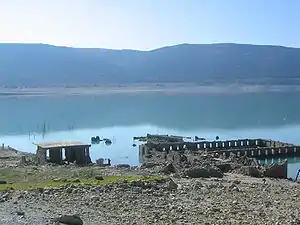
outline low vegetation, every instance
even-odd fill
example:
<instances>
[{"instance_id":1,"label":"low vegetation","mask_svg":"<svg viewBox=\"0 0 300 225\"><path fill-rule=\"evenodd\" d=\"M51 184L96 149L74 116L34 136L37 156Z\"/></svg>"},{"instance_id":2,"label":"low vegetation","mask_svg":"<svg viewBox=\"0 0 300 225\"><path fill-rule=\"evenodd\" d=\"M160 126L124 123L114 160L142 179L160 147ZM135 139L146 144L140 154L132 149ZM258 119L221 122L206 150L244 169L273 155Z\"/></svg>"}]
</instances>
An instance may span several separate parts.
<instances>
[{"instance_id":1,"label":"low vegetation","mask_svg":"<svg viewBox=\"0 0 300 225\"><path fill-rule=\"evenodd\" d=\"M6 181L7 184L0 184L0 190L35 190L43 188L55 188L70 184L85 185L99 186L104 185L111 183L124 182L129 182L141 180L147 181L161 180L165 178L159 177L148 177L133 175L124 175L120 174L112 175L101 175L105 173L105 169L101 168L92 168L86 167L80 168L58 167L45 167L38 167L16 168L8 168L0 169L0 180Z\"/></svg>"}]
</instances>

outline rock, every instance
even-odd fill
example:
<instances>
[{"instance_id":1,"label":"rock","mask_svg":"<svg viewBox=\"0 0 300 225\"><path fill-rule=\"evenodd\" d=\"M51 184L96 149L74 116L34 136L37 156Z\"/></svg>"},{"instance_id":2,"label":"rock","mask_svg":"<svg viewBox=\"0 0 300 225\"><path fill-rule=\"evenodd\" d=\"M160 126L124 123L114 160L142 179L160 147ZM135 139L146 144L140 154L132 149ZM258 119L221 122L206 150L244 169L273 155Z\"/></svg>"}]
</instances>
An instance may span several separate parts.
<instances>
[{"instance_id":1,"label":"rock","mask_svg":"<svg viewBox=\"0 0 300 225\"><path fill-rule=\"evenodd\" d=\"M100 201L100 197L99 196L93 195L94 196L90 196L90 200L93 201Z\"/></svg>"},{"instance_id":2,"label":"rock","mask_svg":"<svg viewBox=\"0 0 300 225\"><path fill-rule=\"evenodd\" d=\"M104 177L100 175L96 175L95 178L97 180L104 180Z\"/></svg>"},{"instance_id":3,"label":"rock","mask_svg":"<svg viewBox=\"0 0 300 225\"><path fill-rule=\"evenodd\" d=\"M140 167L141 168L143 169L148 168L152 168L158 165L157 163L151 162L144 162L146 163L142 163Z\"/></svg>"},{"instance_id":4,"label":"rock","mask_svg":"<svg viewBox=\"0 0 300 225\"><path fill-rule=\"evenodd\" d=\"M235 180L231 183L236 184L240 184L242 182L239 180Z\"/></svg>"},{"instance_id":5,"label":"rock","mask_svg":"<svg viewBox=\"0 0 300 225\"><path fill-rule=\"evenodd\" d=\"M0 197L0 202L5 202L9 200L9 193L5 193L1 196Z\"/></svg>"},{"instance_id":6,"label":"rock","mask_svg":"<svg viewBox=\"0 0 300 225\"><path fill-rule=\"evenodd\" d=\"M66 215L62 216L54 220L54 222L57 222L69 225L83 225L83 222L81 218L77 215Z\"/></svg>"},{"instance_id":7,"label":"rock","mask_svg":"<svg viewBox=\"0 0 300 225\"><path fill-rule=\"evenodd\" d=\"M188 169L185 171L185 175L191 178L197 178L204 177L202 178L216 177L221 178L223 177L223 173L220 170L220 169L212 167L193 167L195 168Z\"/></svg>"},{"instance_id":8,"label":"rock","mask_svg":"<svg viewBox=\"0 0 300 225\"><path fill-rule=\"evenodd\" d=\"M261 177L261 173L259 169L257 167L251 166L242 166L238 171L239 173L247 176L256 177Z\"/></svg>"},{"instance_id":9,"label":"rock","mask_svg":"<svg viewBox=\"0 0 300 225\"><path fill-rule=\"evenodd\" d=\"M44 188L40 187L38 189L37 187L37 191L40 193L43 193L44 192Z\"/></svg>"},{"instance_id":10,"label":"rock","mask_svg":"<svg viewBox=\"0 0 300 225\"><path fill-rule=\"evenodd\" d=\"M170 174L170 177L179 179L180 178L181 178L180 174L176 173L172 174Z\"/></svg>"},{"instance_id":11,"label":"rock","mask_svg":"<svg viewBox=\"0 0 300 225\"><path fill-rule=\"evenodd\" d=\"M115 166L118 168L130 168L130 165L128 164L119 164Z\"/></svg>"},{"instance_id":12,"label":"rock","mask_svg":"<svg viewBox=\"0 0 300 225\"><path fill-rule=\"evenodd\" d=\"M229 185L228 190L231 191L239 191L239 189L236 185L236 184L233 183Z\"/></svg>"},{"instance_id":13,"label":"rock","mask_svg":"<svg viewBox=\"0 0 300 225\"><path fill-rule=\"evenodd\" d=\"M265 169L264 176L268 177L277 178L281 178L286 179L287 177L287 166L288 162L286 159L283 163L279 164L272 164L266 167Z\"/></svg>"},{"instance_id":14,"label":"rock","mask_svg":"<svg viewBox=\"0 0 300 225\"><path fill-rule=\"evenodd\" d=\"M44 189L43 193L46 194L50 194L51 192L51 190L49 189Z\"/></svg>"},{"instance_id":15,"label":"rock","mask_svg":"<svg viewBox=\"0 0 300 225\"><path fill-rule=\"evenodd\" d=\"M69 188L66 188L65 191L70 194L71 192L72 194L73 190L70 186Z\"/></svg>"},{"instance_id":16,"label":"rock","mask_svg":"<svg viewBox=\"0 0 300 225\"><path fill-rule=\"evenodd\" d=\"M137 181L131 181L130 184L131 186L136 187L147 188L148 187L144 181L140 180L135 180Z\"/></svg>"},{"instance_id":17,"label":"rock","mask_svg":"<svg viewBox=\"0 0 300 225\"><path fill-rule=\"evenodd\" d=\"M0 185L3 184L7 184L7 181L1 180L0 181Z\"/></svg>"},{"instance_id":18,"label":"rock","mask_svg":"<svg viewBox=\"0 0 300 225\"><path fill-rule=\"evenodd\" d=\"M226 173L230 171L231 170L232 170L231 164L229 163L223 163L215 166L217 167L224 173Z\"/></svg>"},{"instance_id":19,"label":"rock","mask_svg":"<svg viewBox=\"0 0 300 225\"><path fill-rule=\"evenodd\" d=\"M152 158L153 156L153 155L149 153L150 154L145 155L146 158Z\"/></svg>"},{"instance_id":20,"label":"rock","mask_svg":"<svg viewBox=\"0 0 300 225\"><path fill-rule=\"evenodd\" d=\"M172 163L170 163L167 165L163 168L162 168L161 172L165 174L170 174L178 172L177 171L175 167Z\"/></svg>"},{"instance_id":21,"label":"rock","mask_svg":"<svg viewBox=\"0 0 300 225\"><path fill-rule=\"evenodd\" d=\"M2 198L9 198L9 193L4 193L2 196Z\"/></svg>"},{"instance_id":22,"label":"rock","mask_svg":"<svg viewBox=\"0 0 300 225\"><path fill-rule=\"evenodd\" d=\"M178 186L171 178L167 184L168 189L171 190L175 190L179 187Z\"/></svg>"},{"instance_id":23,"label":"rock","mask_svg":"<svg viewBox=\"0 0 300 225\"><path fill-rule=\"evenodd\" d=\"M203 186L204 185L200 182L196 182L192 185L192 189L197 190L201 189Z\"/></svg>"},{"instance_id":24,"label":"rock","mask_svg":"<svg viewBox=\"0 0 300 225\"><path fill-rule=\"evenodd\" d=\"M61 178L56 178L52 179L54 182L61 182L62 181Z\"/></svg>"},{"instance_id":25,"label":"rock","mask_svg":"<svg viewBox=\"0 0 300 225\"><path fill-rule=\"evenodd\" d=\"M19 216L24 216L25 214L26 213L22 211L18 211L15 213Z\"/></svg>"}]
</instances>

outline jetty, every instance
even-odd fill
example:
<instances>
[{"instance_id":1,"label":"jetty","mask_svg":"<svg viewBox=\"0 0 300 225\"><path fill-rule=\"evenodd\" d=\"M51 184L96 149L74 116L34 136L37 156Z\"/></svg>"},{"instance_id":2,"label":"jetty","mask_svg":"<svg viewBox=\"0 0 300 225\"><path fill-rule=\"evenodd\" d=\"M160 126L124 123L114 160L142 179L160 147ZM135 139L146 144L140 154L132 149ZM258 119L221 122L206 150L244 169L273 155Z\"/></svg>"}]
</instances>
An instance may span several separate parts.
<instances>
[{"instance_id":1,"label":"jetty","mask_svg":"<svg viewBox=\"0 0 300 225\"><path fill-rule=\"evenodd\" d=\"M230 154L234 154L238 156L242 156L244 155L255 158L279 157L282 156L291 156L300 155L300 146L288 143L278 141L262 139L238 139L236 140L224 140L226 141L219 140L211 141L187 142L174 142L164 143L162 142L158 143L148 142L139 146L140 155L147 155L147 150L152 150L169 153L171 151L183 151L187 150L194 151L206 151L212 153L216 153L221 154L225 156L229 156Z\"/></svg>"}]
</instances>

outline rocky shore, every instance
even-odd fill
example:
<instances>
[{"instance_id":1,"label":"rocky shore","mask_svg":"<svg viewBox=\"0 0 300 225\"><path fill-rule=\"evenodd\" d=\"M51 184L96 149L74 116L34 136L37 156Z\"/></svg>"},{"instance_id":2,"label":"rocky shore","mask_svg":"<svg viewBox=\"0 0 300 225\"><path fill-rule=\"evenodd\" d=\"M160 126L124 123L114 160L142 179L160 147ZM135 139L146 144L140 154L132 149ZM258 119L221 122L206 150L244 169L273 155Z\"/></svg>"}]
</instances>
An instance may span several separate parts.
<instances>
[{"instance_id":1,"label":"rocky shore","mask_svg":"<svg viewBox=\"0 0 300 225\"><path fill-rule=\"evenodd\" d=\"M19 225L71 224L75 225L128 224L219 224L280 224L284 225L293 224L300 224L300 204L298 200L300 193L300 184L286 179L267 178L260 173L258 177L248 176L239 171L243 168L251 166L261 172L257 166L251 164L255 162L250 159L219 159L212 165L212 156L203 155L193 164L188 160L180 163L159 161L143 164L137 167L129 167L124 165L113 167L101 167L94 165L86 167L78 167L74 165L64 166L49 165L45 166L8 164L0 169L0 180L4 181L0 186L0 225L14 224ZM229 170L224 164L231 165Z\"/></svg>"}]
</instances>

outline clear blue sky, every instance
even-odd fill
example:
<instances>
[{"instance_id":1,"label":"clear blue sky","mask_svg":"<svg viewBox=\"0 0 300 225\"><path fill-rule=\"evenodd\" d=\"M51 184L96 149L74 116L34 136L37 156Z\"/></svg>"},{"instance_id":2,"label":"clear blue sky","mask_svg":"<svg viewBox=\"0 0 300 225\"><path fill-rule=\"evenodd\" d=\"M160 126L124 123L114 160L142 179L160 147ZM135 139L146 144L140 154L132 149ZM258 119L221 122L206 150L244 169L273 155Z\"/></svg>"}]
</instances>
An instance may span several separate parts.
<instances>
[{"instance_id":1,"label":"clear blue sky","mask_svg":"<svg viewBox=\"0 0 300 225\"><path fill-rule=\"evenodd\" d=\"M295 47L300 47L300 0L0 0L0 42L44 43L58 45L80 47L92 47L122 49L136 49L147 50L169 45L184 43L210 43L225 42L279 45Z\"/></svg>"}]
</instances>

